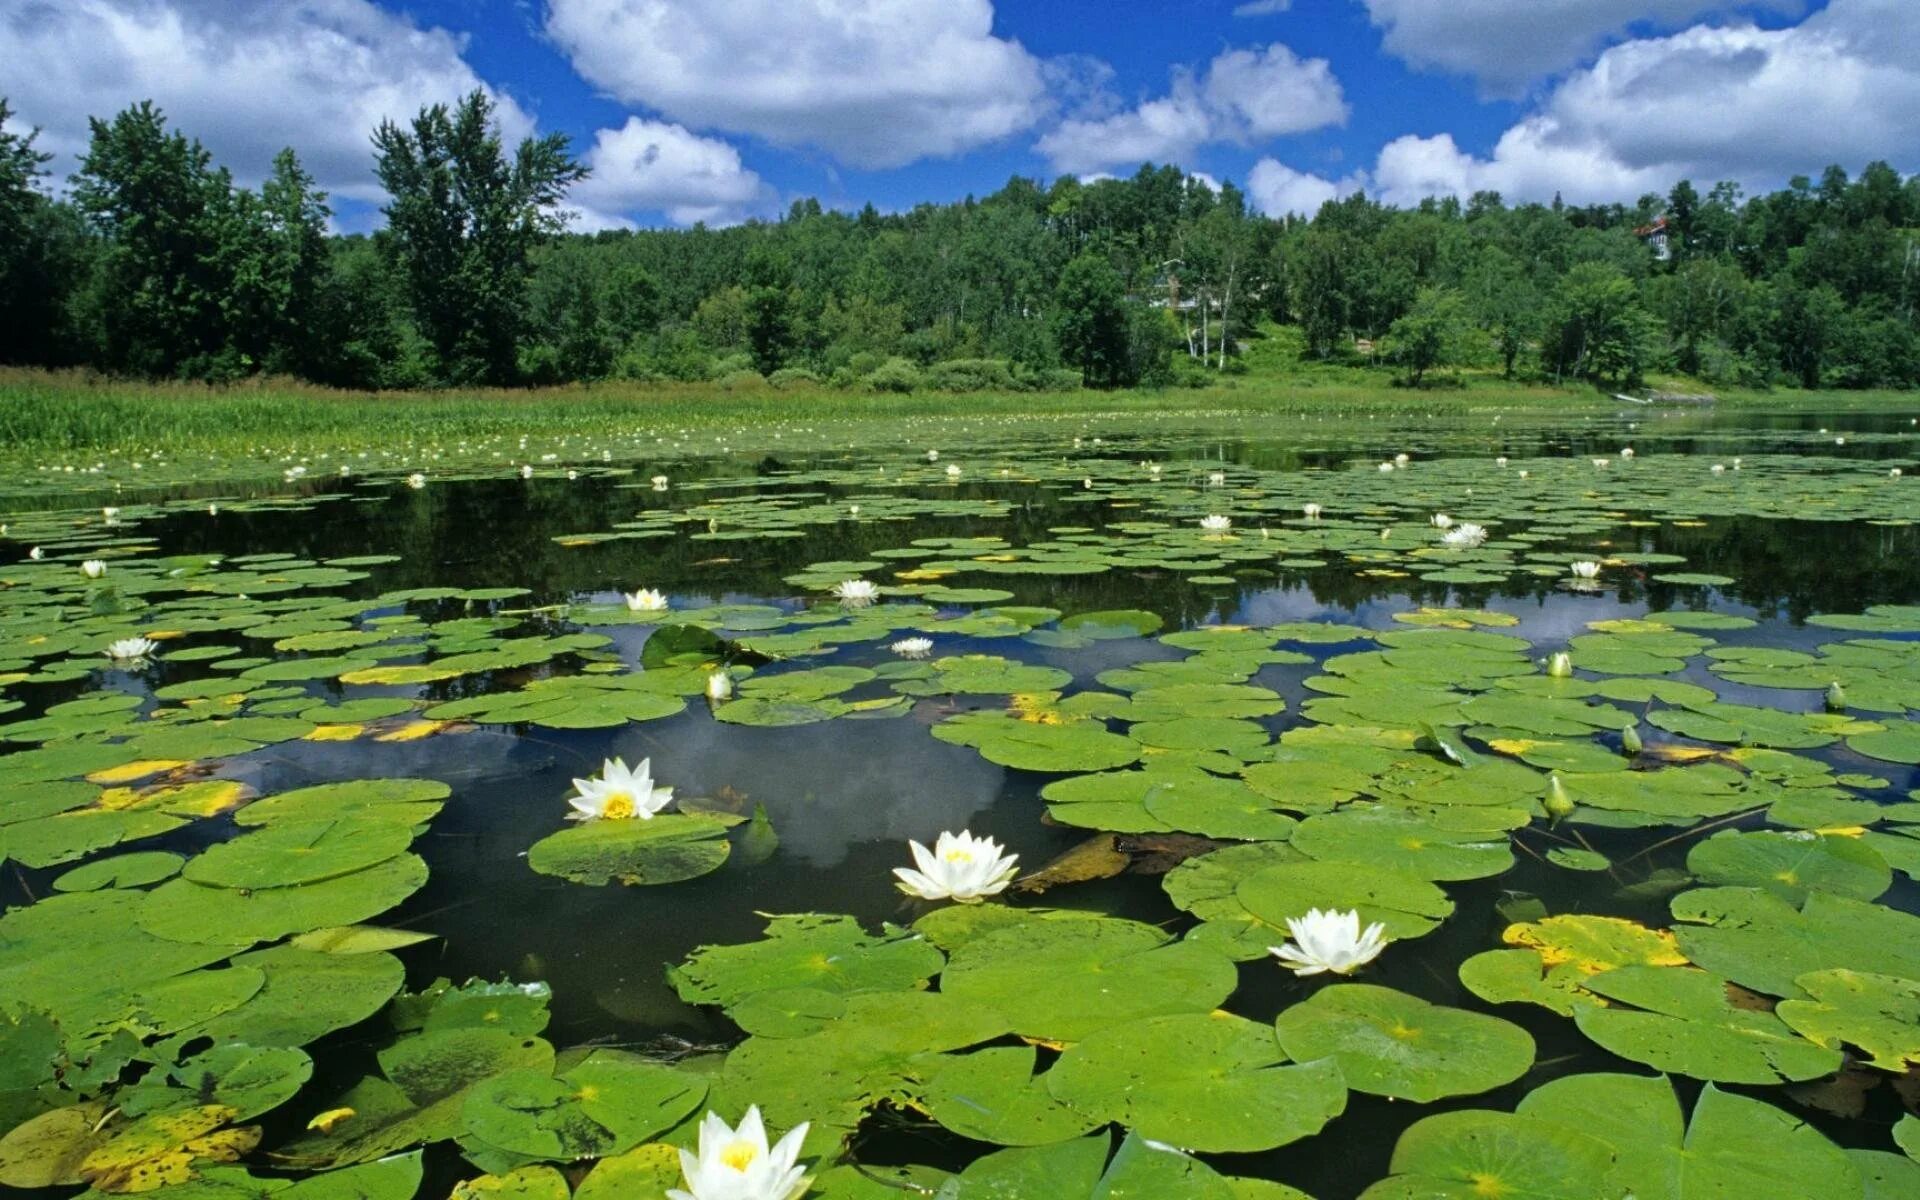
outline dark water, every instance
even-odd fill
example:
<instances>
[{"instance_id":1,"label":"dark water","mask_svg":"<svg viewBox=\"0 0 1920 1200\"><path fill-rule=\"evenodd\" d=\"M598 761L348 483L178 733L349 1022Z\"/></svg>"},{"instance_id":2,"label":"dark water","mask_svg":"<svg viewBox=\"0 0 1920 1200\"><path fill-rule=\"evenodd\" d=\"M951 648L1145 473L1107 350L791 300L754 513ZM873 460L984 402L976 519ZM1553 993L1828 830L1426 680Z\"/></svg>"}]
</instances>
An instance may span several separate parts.
<instances>
[{"instance_id":1,"label":"dark water","mask_svg":"<svg viewBox=\"0 0 1920 1200\"><path fill-rule=\"evenodd\" d=\"M716 723L700 704L673 719L581 732L484 727L470 734L399 745L294 743L247 756L232 771L266 793L333 779L401 775L445 779L455 795L416 847L432 867L430 883L382 923L433 931L440 939L402 952L414 987L440 976L547 980L554 988L551 1040L656 1047L668 1039L722 1046L739 1035L722 1016L681 1004L663 974L697 945L757 938L765 913L812 910L906 923L923 911L891 886L906 840L964 827L1002 839L1033 869L1087 836L1042 822L1038 788L1054 777L1010 770L929 736L927 726L959 707L1001 707L999 696L923 702L905 719L765 730ZM1089 519L1028 486L965 483L959 497L1004 497L1018 505L1008 520L935 519L837 526L792 539L715 543L676 538L564 549L554 535L606 529L642 509L684 502L597 479L439 483L376 503L324 502L310 511L175 517L145 525L163 554L287 552L306 559L397 553L351 594L430 585L528 587L533 594L496 607L524 608L597 597L642 584L666 588L682 609L718 601L795 602L783 576L812 561L854 559L925 536L995 535L1019 546ZM1726 574L1740 581L1719 590L1656 583L1645 571L1613 573L1597 596L1539 584L1457 588L1363 577L1344 566L1200 588L1148 571L1073 577L994 576L1021 603L1073 611L1148 608L1178 626L1327 620L1390 629L1391 614L1424 604L1490 608L1520 617L1517 633L1545 654L1599 619L1691 606L1756 617L1756 629L1715 633L1720 643L1809 648L1847 636L1797 624L1810 614L1920 601L1920 528L1734 518L1632 530L1641 548L1686 556L1686 571ZM588 888L532 873L525 849L558 827L570 781L612 756L653 759L656 778L689 795L732 794L765 806L781 839L772 859L664 888ZM1660 828L1588 834L1619 865L1611 875L1566 872L1521 853L1516 869L1495 879L1447 885L1458 911L1432 935L1396 946L1368 978L1440 1002L1486 1010L1454 977L1459 961L1495 944L1508 921L1497 907L1532 893L1554 912L1598 911L1665 925L1665 897L1627 903L1614 893L1658 868L1680 866L1692 841ZM1509 1109L1527 1090L1561 1073L1639 1067L1613 1059L1546 1010L1512 1004L1499 1010L1537 1038L1539 1063L1522 1082L1482 1096L1414 1107L1356 1094L1329 1132L1267 1155L1212 1159L1229 1172L1278 1179L1330 1200L1384 1176L1395 1136L1414 1119L1453 1107ZM1703 415L1656 434L1614 422L1508 432L1436 426L1432 442L1487 453L1604 454L1630 433L1644 452L1754 453L1803 447L1837 419L1818 415L1742 420ZM1419 427L1358 445L1345 438L1242 438L1183 449L1262 469L1311 469L1391 454L1424 436ZM987 652L1065 667L1084 683L1100 670L1177 652L1132 640L1058 652L1013 639L942 640L941 653ZM1129 877L1050 892L1045 900L1184 927L1155 880ZM966 1144L930 1125L881 1115L859 1149L869 1161L962 1162ZM1313 989L1267 962L1243 963L1233 1011L1265 1021ZM1898 1105L1883 1087L1857 1121L1794 1106L1843 1144L1884 1148ZM315 1048L321 1078L348 1082L369 1069L380 1033L346 1032ZM754 459L675 464L676 482L709 475L750 480L769 494L786 488L775 471L821 461ZM1289 711L1262 722L1275 733L1294 726L1311 665L1268 667L1251 681L1287 696ZM1916 785L1912 770L1859 758L1842 747L1804 753L1892 780L1897 795ZM1810 705L1804 694L1739 688L1695 669L1693 676L1737 703ZM10 872L0 884L0 901L17 904L59 872ZM423 694L441 699L514 685L518 676L428 684ZM1848 428L1900 434L1908 418L1854 416ZM623 657L636 656L647 627L608 629ZM879 646L852 646L830 659L866 666L888 657ZM1915 447L1887 439L1856 448L1861 457L1910 455ZM1884 903L1916 911L1916 888L1900 876ZM155 684L205 673L197 664L163 665ZM191 841L226 836L220 822L203 822L178 835ZM459 1168L448 1146L432 1151L439 1171ZM413 610L437 618L467 609L430 603ZM1116 435L1110 452L1126 457L1142 447Z\"/></svg>"}]
</instances>

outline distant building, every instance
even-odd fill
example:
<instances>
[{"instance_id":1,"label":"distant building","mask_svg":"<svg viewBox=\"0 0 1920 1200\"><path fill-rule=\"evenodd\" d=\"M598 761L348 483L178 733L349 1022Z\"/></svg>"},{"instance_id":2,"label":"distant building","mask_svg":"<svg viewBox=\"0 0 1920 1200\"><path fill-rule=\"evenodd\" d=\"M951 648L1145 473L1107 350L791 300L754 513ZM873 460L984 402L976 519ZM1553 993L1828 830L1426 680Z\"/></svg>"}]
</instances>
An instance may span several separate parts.
<instances>
[{"instance_id":1,"label":"distant building","mask_svg":"<svg viewBox=\"0 0 1920 1200\"><path fill-rule=\"evenodd\" d=\"M1635 229L1636 236L1652 251L1656 261L1665 262L1672 260L1672 250L1668 219L1664 216L1655 219L1651 224Z\"/></svg>"}]
</instances>

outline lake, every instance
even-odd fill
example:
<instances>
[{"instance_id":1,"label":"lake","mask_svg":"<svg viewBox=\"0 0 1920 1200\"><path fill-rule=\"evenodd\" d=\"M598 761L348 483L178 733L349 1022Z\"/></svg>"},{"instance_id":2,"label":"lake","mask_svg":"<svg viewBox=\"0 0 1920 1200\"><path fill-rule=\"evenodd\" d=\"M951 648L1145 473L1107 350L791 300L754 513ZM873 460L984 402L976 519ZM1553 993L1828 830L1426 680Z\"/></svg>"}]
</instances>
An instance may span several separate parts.
<instances>
[{"instance_id":1,"label":"lake","mask_svg":"<svg viewBox=\"0 0 1920 1200\"><path fill-rule=\"evenodd\" d=\"M710 1108L732 1123L757 1104L775 1137L804 1120L813 1197L1667 1196L1685 1121L1693 1178L1715 1195L1920 1196L1920 1036L1920 722L1920 432L1911 413L1645 411L1601 417L1510 414L1180 422L1123 416L767 430L616 432L438 448L361 445L297 463L155 463L148 478L38 472L9 499L0 581L0 1181L42 1195L145 1190L175 1196L325 1196L471 1195L658 1196ZM965 829L1018 855L1019 877L978 904L902 895L910 843ZM1309 909L1354 911L1386 944L1353 972L1297 975L1274 955ZM615 757L674 793L658 816L568 821L570 796Z\"/></svg>"}]
</instances>

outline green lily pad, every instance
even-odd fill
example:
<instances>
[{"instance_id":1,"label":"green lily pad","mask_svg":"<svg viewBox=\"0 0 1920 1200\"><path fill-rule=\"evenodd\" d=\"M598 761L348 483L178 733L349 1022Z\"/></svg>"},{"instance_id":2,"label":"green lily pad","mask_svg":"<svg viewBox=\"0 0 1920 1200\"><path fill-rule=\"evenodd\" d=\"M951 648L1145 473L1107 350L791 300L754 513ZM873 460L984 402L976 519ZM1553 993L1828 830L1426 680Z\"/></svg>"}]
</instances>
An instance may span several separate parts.
<instances>
[{"instance_id":1,"label":"green lily pad","mask_svg":"<svg viewBox=\"0 0 1920 1200\"><path fill-rule=\"evenodd\" d=\"M1345 1109L1346 1091L1339 1068L1326 1060L1291 1066L1269 1027L1224 1013L1171 1015L1107 1026L1069 1048L1047 1075L1052 1096L1089 1115L1128 1126L1144 1137L1210 1153L1268 1150L1314 1134Z\"/></svg>"},{"instance_id":2,"label":"green lily pad","mask_svg":"<svg viewBox=\"0 0 1920 1200\"><path fill-rule=\"evenodd\" d=\"M1726 830L1695 845L1687 857L1687 867L1702 883L1760 887L1796 904L1815 890L1870 901L1884 893L1891 884L1891 869L1879 853L1858 839L1799 831L1795 832Z\"/></svg>"},{"instance_id":3,"label":"green lily pad","mask_svg":"<svg viewBox=\"0 0 1920 1200\"><path fill-rule=\"evenodd\" d=\"M1105 1026L1143 1017L1211 1010L1234 990L1238 977L1231 961L1218 951L1188 942L1168 943L1162 931L1135 922L1104 918L1082 921L1027 920L966 942L954 951L940 980L943 993L997 1009L1021 1035L1050 1040L1075 1040Z\"/></svg>"},{"instance_id":4,"label":"green lily pad","mask_svg":"<svg viewBox=\"0 0 1920 1200\"><path fill-rule=\"evenodd\" d=\"M1827 1048L1847 1043L1867 1052L1869 1065L1898 1074L1920 1063L1920 983L1907 979L1841 969L1812 972L1797 978L1796 985L1812 999L1782 1001L1774 1010L1781 1021L1805 1037Z\"/></svg>"},{"instance_id":5,"label":"green lily pad","mask_svg":"<svg viewBox=\"0 0 1920 1200\"><path fill-rule=\"evenodd\" d=\"M1434 1005L1394 989L1361 984L1338 984L1323 988L1280 1014L1276 1024L1280 1044L1292 1058L1303 1061L1332 1057L1352 1089L1420 1103L1486 1091L1521 1077L1534 1062L1534 1040L1519 1026L1491 1016Z\"/></svg>"},{"instance_id":6,"label":"green lily pad","mask_svg":"<svg viewBox=\"0 0 1920 1200\"><path fill-rule=\"evenodd\" d=\"M1034 1077L1037 1052L1032 1046L991 1048L940 1059L927 1078L923 1099L929 1115L947 1129L973 1139L1009 1146L1044 1145L1083 1135L1102 1122L1098 1117L1080 1112L1052 1096L1047 1077Z\"/></svg>"},{"instance_id":7,"label":"green lily pad","mask_svg":"<svg viewBox=\"0 0 1920 1200\"><path fill-rule=\"evenodd\" d=\"M616 881L629 886L674 883L708 874L724 865L732 851L725 832L743 818L711 813L663 813L647 819L585 821L543 838L528 850L528 865L537 872L600 887Z\"/></svg>"},{"instance_id":8,"label":"green lily pad","mask_svg":"<svg viewBox=\"0 0 1920 1200\"><path fill-rule=\"evenodd\" d=\"M1725 981L1705 971L1686 968L1626 966L1587 979L1585 987L1619 1005L1614 1007L1582 1006L1573 1015L1583 1034L1618 1056L1668 1071L1714 1081L1765 1084L1816 1078L1839 1068L1842 1056L1805 1040L1771 1014L1734 1006L1727 997Z\"/></svg>"}]
</instances>

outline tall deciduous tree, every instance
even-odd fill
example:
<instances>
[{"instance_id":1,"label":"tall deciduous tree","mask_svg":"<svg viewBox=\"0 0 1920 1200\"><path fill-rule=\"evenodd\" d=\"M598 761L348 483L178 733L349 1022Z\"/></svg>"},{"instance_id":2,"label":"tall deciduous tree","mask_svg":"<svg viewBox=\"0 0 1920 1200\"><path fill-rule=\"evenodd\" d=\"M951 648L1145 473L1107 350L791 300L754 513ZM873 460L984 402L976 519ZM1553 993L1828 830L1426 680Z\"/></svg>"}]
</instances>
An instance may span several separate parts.
<instances>
[{"instance_id":1,"label":"tall deciduous tree","mask_svg":"<svg viewBox=\"0 0 1920 1200\"><path fill-rule=\"evenodd\" d=\"M1064 363L1081 370L1084 382L1090 386L1107 387L1126 384L1132 366L1129 348L1129 322L1122 282L1118 273L1104 256L1087 252L1066 264L1056 290L1054 329Z\"/></svg>"},{"instance_id":2,"label":"tall deciduous tree","mask_svg":"<svg viewBox=\"0 0 1920 1200\"><path fill-rule=\"evenodd\" d=\"M525 317L531 251L536 244L564 227L559 207L570 185L586 177L588 170L569 155L569 140L559 133L523 140L509 159L488 96L478 89L451 107L436 105L423 109L408 128L384 121L374 135L377 177L392 198L387 206L388 244L407 279L416 320L432 349L437 373L446 382L508 384L518 378L518 349Z\"/></svg>"},{"instance_id":3,"label":"tall deciduous tree","mask_svg":"<svg viewBox=\"0 0 1920 1200\"><path fill-rule=\"evenodd\" d=\"M48 260L49 202L35 185L51 155L35 148L38 129L19 134L5 128L13 114L5 98L0 96L0 362L30 361L42 348L52 326L52 280Z\"/></svg>"},{"instance_id":4,"label":"tall deciduous tree","mask_svg":"<svg viewBox=\"0 0 1920 1200\"><path fill-rule=\"evenodd\" d=\"M249 224L225 171L212 167L207 150L180 132L168 132L163 112L144 100L107 121L91 120L91 142L74 181L74 199L105 240L91 301L98 316L101 361L112 369L151 375L210 375L245 370L232 344L227 302L233 287L235 262L243 253Z\"/></svg>"}]
</instances>

